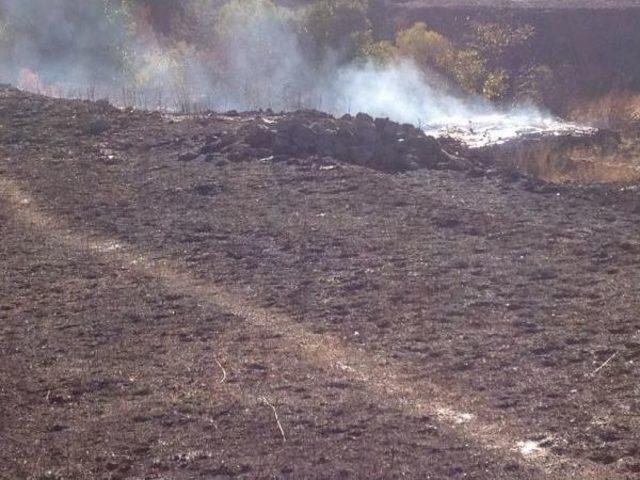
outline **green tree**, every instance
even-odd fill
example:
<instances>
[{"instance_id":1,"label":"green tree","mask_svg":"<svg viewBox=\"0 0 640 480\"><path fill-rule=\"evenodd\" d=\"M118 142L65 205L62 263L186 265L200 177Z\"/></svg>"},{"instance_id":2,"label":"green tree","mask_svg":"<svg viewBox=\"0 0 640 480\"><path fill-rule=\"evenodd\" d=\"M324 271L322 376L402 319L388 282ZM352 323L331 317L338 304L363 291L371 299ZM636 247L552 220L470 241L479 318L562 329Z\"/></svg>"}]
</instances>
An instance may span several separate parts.
<instances>
[{"instance_id":1,"label":"green tree","mask_svg":"<svg viewBox=\"0 0 640 480\"><path fill-rule=\"evenodd\" d=\"M517 26L492 22L488 23L474 22L471 27L471 32L467 37L465 44L467 48L478 52L484 61L487 72L481 92L486 97L493 100L500 100L505 98L513 91L512 78L515 78L522 56L522 49L526 48L535 34L535 30L533 26L526 24Z\"/></svg>"},{"instance_id":2,"label":"green tree","mask_svg":"<svg viewBox=\"0 0 640 480\"><path fill-rule=\"evenodd\" d=\"M451 62L455 54L455 49L452 43L444 36L436 32L429 30L425 23L420 22L407 29L399 32L396 37L396 45L400 54L406 57L411 58L418 64L422 66L428 66L439 69Z\"/></svg>"},{"instance_id":3,"label":"green tree","mask_svg":"<svg viewBox=\"0 0 640 480\"><path fill-rule=\"evenodd\" d=\"M505 69L501 69L496 71L490 72L486 75L482 88L482 95L490 100L503 100L507 95L509 88L509 75Z\"/></svg>"},{"instance_id":4,"label":"green tree","mask_svg":"<svg viewBox=\"0 0 640 480\"><path fill-rule=\"evenodd\" d=\"M549 104L555 101L557 80L553 70L548 65L535 65L527 68L518 76L515 86L515 94L516 98L537 103L542 103Z\"/></svg>"},{"instance_id":5,"label":"green tree","mask_svg":"<svg viewBox=\"0 0 640 480\"><path fill-rule=\"evenodd\" d=\"M420 22L407 29L399 32L396 37L396 46L400 55L414 60L419 66L435 71L448 80L450 84L468 93L482 95L491 100L502 100L507 96L510 88L510 74L499 62L495 62L495 57L503 54L508 48L525 41L532 34L529 29L504 29L496 24L484 25L475 25L473 39L460 47L441 34L429 29L426 24Z\"/></svg>"},{"instance_id":6,"label":"green tree","mask_svg":"<svg viewBox=\"0 0 640 480\"><path fill-rule=\"evenodd\" d=\"M305 50L317 61L321 61L330 52L338 53L344 60L354 55L357 51L357 46L353 41L358 39L354 36L354 32L365 32L372 27L367 15L368 7L368 0L318 0L304 11L301 21L301 35L304 40Z\"/></svg>"},{"instance_id":7,"label":"green tree","mask_svg":"<svg viewBox=\"0 0 640 480\"><path fill-rule=\"evenodd\" d=\"M473 22L471 29L471 33L468 37L466 42L468 46L480 52L486 59L499 63L503 63L504 57L508 55L516 49L526 45L534 37L535 31L534 27L527 24L519 26L504 25L496 23L487 23Z\"/></svg>"},{"instance_id":8,"label":"green tree","mask_svg":"<svg viewBox=\"0 0 640 480\"><path fill-rule=\"evenodd\" d=\"M373 37L372 29L362 32L354 32L352 35L352 40L354 44L356 52L355 57L364 60L370 60L381 64L388 63L399 56L398 48L391 42L387 40L376 41Z\"/></svg>"},{"instance_id":9,"label":"green tree","mask_svg":"<svg viewBox=\"0 0 640 480\"><path fill-rule=\"evenodd\" d=\"M459 88L468 93L482 94L488 74L485 60L476 49L459 49L446 37L429 29L426 24L420 22L407 29L399 32L396 37L396 45L400 55L412 59L421 67L435 71L443 76L454 86ZM496 86L488 85L492 90L496 90Z\"/></svg>"},{"instance_id":10,"label":"green tree","mask_svg":"<svg viewBox=\"0 0 640 480\"><path fill-rule=\"evenodd\" d=\"M482 94L482 90L487 76L486 62L477 51L469 49L456 51L451 65L446 65L446 68L457 82L458 86L468 93Z\"/></svg>"}]
</instances>

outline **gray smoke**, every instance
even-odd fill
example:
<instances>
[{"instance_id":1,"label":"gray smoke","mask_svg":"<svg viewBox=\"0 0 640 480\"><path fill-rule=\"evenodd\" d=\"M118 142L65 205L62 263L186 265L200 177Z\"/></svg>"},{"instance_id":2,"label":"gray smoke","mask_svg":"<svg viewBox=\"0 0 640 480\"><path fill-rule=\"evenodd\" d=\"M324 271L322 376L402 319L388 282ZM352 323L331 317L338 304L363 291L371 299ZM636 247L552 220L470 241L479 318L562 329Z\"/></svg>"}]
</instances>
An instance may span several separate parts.
<instances>
[{"instance_id":1,"label":"gray smoke","mask_svg":"<svg viewBox=\"0 0 640 480\"><path fill-rule=\"evenodd\" d=\"M0 0L0 44L1 80L16 83L21 72L26 69L36 72L42 77L42 81L49 84L109 84L120 81L124 75L124 66L121 60L121 51L126 41L126 26L106 16L101 1L37 0Z\"/></svg>"},{"instance_id":2,"label":"gray smoke","mask_svg":"<svg viewBox=\"0 0 640 480\"><path fill-rule=\"evenodd\" d=\"M382 65L359 62L344 64L337 60L338 55L328 51L320 62L311 60L304 54L291 12L261 0L236 1L223 10L215 25L211 25L213 40L206 46L180 41L170 41L153 32L131 31L124 19L134 13L119 8L116 0L0 0L0 44L1 80L19 84L23 88L66 96L92 85L115 104L129 104L149 108L191 109L198 105L215 110L246 110L261 109L288 110L314 108L336 114L363 112L401 122L428 126L482 124L508 121L516 127L550 121L550 117L533 108L505 112L478 98L459 98L447 93L427 74L408 60ZM199 2L199 9L214 9L215 0Z\"/></svg>"}]
</instances>

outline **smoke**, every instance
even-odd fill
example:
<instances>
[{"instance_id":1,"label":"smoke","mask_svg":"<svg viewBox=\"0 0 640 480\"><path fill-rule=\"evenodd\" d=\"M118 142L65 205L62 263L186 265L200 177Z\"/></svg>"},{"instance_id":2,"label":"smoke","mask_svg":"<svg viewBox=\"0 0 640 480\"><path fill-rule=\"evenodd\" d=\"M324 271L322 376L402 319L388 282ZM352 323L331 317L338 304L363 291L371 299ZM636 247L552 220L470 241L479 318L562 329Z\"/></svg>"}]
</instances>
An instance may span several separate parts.
<instances>
[{"instance_id":1,"label":"smoke","mask_svg":"<svg viewBox=\"0 0 640 480\"><path fill-rule=\"evenodd\" d=\"M15 82L20 72L26 69L36 72L42 77L42 82L48 84L59 83L88 84L116 82L122 78L124 71L122 63L121 50L126 40L126 26L109 18L99 1L80 2L65 0L0 0L0 55L2 80Z\"/></svg>"},{"instance_id":2,"label":"smoke","mask_svg":"<svg viewBox=\"0 0 640 480\"><path fill-rule=\"evenodd\" d=\"M533 108L505 112L479 98L460 98L445 92L433 78L407 59L384 65L359 61L344 64L336 52L326 51L320 61L302 48L295 13L264 0L232 0L220 7L217 0L193 0L182 3L181 8L197 7L201 18L215 19L215 24L195 26L200 33L199 41L190 41L186 33L179 37L156 31L149 4L143 1L123 3L118 0L0 0L0 80L17 84L21 88L51 95L68 96L90 86L114 103L149 108L168 108L190 110L198 106L215 110L271 108L275 110L314 108L338 115L359 112L434 129L453 125L462 128L504 122L516 127L549 122L550 117Z\"/></svg>"},{"instance_id":3,"label":"smoke","mask_svg":"<svg viewBox=\"0 0 640 480\"><path fill-rule=\"evenodd\" d=\"M423 71L410 61L404 60L390 65L379 65L370 62L365 64L348 65L338 68L335 80L332 84L333 90L340 93L330 108L334 113L355 112L366 112L374 116L387 117L402 123L445 123L477 114L472 110L481 108L479 100L467 101L445 94L434 85ZM488 104L484 104L482 108L489 108Z\"/></svg>"},{"instance_id":4,"label":"smoke","mask_svg":"<svg viewBox=\"0 0 640 480\"><path fill-rule=\"evenodd\" d=\"M273 108L286 111L292 107L300 93L314 88L314 82L309 74L312 70L299 45L299 38L292 25L292 20L288 11L261 1L246 0L247 4L232 3L222 9L218 21L217 47L221 50L218 79L223 101L231 108L242 110L254 108Z\"/></svg>"}]
</instances>

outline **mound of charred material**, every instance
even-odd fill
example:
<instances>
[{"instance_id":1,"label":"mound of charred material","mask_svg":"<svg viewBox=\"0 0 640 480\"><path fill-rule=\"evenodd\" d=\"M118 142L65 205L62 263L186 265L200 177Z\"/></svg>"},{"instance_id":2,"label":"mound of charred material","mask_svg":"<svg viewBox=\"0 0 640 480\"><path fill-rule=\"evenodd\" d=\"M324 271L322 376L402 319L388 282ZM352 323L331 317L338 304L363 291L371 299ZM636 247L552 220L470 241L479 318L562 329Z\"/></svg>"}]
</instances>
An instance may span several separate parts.
<instances>
[{"instance_id":1,"label":"mound of charred material","mask_svg":"<svg viewBox=\"0 0 640 480\"><path fill-rule=\"evenodd\" d=\"M425 168L463 170L470 167L470 163L445 152L436 139L409 124L402 125L387 119L374 119L367 114L348 115L338 118L316 111L304 111L276 114L270 111L220 114L209 113L196 116L177 116L115 108L106 101L95 102L53 99L20 91L10 87L0 85L0 96L5 101L0 110L5 111L24 127L20 130L12 131L16 141L33 141L43 132L54 128L59 133L61 128L73 130L76 135L87 135L99 139L118 138L124 154L127 146L156 148L159 144L176 149L178 161L189 162L199 159L217 162L257 160L286 161L297 158L316 157L321 159L326 157L386 172L400 172ZM171 137L159 143L147 139L170 125ZM132 134L134 124L147 131L142 137ZM43 125L37 125L31 119L46 119ZM47 116L38 115L46 110Z\"/></svg>"},{"instance_id":2,"label":"mound of charred material","mask_svg":"<svg viewBox=\"0 0 640 480\"><path fill-rule=\"evenodd\" d=\"M329 115L317 112L299 112L275 116L259 116L243 125L232 133L213 139L203 147L201 153L219 152L229 158L236 159L240 157L273 156L275 160L291 157L310 156L329 157L387 172L399 172L423 168L444 169L464 169L470 166L467 162L444 152L437 141L411 125L401 125L386 119L375 119L365 114L359 114L354 117L347 115L337 119Z\"/></svg>"}]
</instances>

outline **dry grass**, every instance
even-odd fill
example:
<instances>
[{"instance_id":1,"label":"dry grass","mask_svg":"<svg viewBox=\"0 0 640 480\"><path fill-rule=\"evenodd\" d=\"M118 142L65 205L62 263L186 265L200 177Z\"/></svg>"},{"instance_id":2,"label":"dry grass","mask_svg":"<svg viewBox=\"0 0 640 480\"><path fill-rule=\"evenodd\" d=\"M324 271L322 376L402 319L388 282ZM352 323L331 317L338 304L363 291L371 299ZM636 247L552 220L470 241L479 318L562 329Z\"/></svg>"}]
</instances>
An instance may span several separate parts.
<instances>
[{"instance_id":1,"label":"dry grass","mask_svg":"<svg viewBox=\"0 0 640 480\"><path fill-rule=\"evenodd\" d=\"M631 126L640 124L640 94L629 92L613 92L591 101L586 102L582 102L570 109L570 117L576 120L591 123L602 128L607 128L619 130L626 130Z\"/></svg>"}]
</instances>

